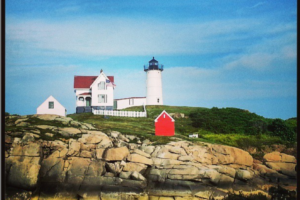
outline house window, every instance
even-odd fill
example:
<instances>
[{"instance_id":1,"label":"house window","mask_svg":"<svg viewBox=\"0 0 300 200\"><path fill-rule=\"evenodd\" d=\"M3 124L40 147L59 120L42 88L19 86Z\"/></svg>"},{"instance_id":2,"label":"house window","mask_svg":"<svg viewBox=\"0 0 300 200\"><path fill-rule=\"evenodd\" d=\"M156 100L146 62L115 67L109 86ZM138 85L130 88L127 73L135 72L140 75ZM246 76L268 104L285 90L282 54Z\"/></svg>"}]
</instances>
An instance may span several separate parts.
<instances>
[{"instance_id":1,"label":"house window","mask_svg":"<svg viewBox=\"0 0 300 200\"><path fill-rule=\"evenodd\" d=\"M79 97L79 101L84 101L84 98L83 97Z\"/></svg>"},{"instance_id":2,"label":"house window","mask_svg":"<svg viewBox=\"0 0 300 200\"><path fill-rule=\"evenodd\" d=\"M49 109L54 109L54 103L55 102L51 101L49 103Z\"/></svg>"},{"instance_id":3,"label":"house window","mask_svg":"<svg viewBox=\"0 0 300 200\"><path fill-rule=\"evenodd\" d=\"M107 95L103 94L99 94L98 97L98 103L107 103Z\"/></svg>"},{"instance_id":4,"label":"house window","mask_svg":"<svg viewBox=\"0 0 300 200\"><path fill-rule=\"evenodd\" d=\"M129 99L129 105L134 105L134 99Z\"/></svg>"},{"instance_id":5,"label":"house window","mask_svg":"<svg viewBox=\"0 0 300 200\"><path fill-rule=\"evenodd\" d=\"M98 83L98 90L105 90L105 82L104 81L100 81L102 82Z\"/></svg>"}]
</instances>

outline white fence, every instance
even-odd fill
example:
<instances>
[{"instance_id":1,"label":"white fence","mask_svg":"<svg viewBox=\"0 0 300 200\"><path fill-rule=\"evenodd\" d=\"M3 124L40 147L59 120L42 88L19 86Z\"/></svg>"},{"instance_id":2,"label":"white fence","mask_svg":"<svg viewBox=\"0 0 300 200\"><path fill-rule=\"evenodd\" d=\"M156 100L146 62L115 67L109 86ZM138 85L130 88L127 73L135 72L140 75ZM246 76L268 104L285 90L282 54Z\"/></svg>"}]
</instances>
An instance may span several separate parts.
<instances>
[{"instance_id":1,"label":"white fence","mask_svg":"<svg viewBox=\"0 0 300 200\"><path fill-rule=\"evenodd\" d=\"M94 110L93 108L93 114L98 115L106 115L111 116L128 117L147 117L147 115L146 111L142 112L136 111L120 111L104 110Z\"/></svg>"}]
</instances>

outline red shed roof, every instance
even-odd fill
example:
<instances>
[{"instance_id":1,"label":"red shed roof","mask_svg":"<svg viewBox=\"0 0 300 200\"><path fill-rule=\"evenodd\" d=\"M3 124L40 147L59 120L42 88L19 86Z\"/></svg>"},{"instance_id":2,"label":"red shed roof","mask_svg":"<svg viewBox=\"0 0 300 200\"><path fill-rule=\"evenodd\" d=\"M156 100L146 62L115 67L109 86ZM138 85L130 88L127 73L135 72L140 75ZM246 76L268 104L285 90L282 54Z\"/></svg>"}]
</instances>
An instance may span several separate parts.
<instances>
[{"instance_id":1,"label":"red shed roof","mask_svg":"<svg viewBox=\"0 0 300 200\"><path fill-rule=\"evenodd\" d=\"M175 121L165 110L163 111L162 112L154 121L157 122L160 117L164 114L165 114L170 118L172 122L176 122Z\"/></svg>"},{"instance_id":2,"label":"red shed roof","mask_svg":"<svg viewBox=\"0 0 300 200\"><path fill-rule=\"evenodd\" d=\"M90 87L94 81L95 81L98 76L74 76L74 88L90 88ZM108 79L113 83L114 83L114 76L107 76Z\"/></svg>"}]
</instances>

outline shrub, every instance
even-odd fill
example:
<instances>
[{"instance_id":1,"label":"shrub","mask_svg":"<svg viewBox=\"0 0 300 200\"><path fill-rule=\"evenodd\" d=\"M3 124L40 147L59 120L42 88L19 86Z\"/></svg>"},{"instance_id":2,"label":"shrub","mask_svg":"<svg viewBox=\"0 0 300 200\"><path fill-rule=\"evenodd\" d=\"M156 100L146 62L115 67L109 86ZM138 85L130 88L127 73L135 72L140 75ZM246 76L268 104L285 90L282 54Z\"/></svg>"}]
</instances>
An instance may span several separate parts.
<instances>
[{"instance_id":1,"label":"shrub","mask_svg":"<svg viewBox=\"0 0 300 200\"><path fill-rule=\"evenodd\" d=\"M271 133L272 135L280 137L282 140L287 141L295 141L296 139L296 133L291 127L287 126L287 125L284 120L280 119L276 119L269 125L268 129L273 133Z\"/></svg>"}]
</instances>

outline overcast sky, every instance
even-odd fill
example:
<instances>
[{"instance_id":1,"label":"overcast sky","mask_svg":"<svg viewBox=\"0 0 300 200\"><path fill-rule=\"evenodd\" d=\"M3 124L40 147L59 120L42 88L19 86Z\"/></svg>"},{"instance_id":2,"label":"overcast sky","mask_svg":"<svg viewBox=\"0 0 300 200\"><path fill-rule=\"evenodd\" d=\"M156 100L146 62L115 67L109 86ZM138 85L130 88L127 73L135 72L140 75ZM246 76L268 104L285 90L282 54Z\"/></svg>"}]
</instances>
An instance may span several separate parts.
<instances>
[{"instance_id":1,"label":"overcast sky","mask_svg":"<svg viewBox=\"0 0 300 200\"><path fill-rule=\"evenodd\" d=\"M146 96L146 74L142 67L154 56L165 69L162 74L164 105L207 107L234 107L248 110L264 117L285 119L296 117L297 63L296 41L297 37L297 0L279 0L260 1L252 0L212 0L206 1L190 0L156 1L124 0L116 1L106 0L84 1L28 0L8 0L6 4L5 32L6 54L5 94L6 112L23 115L36 113L36 108L52 94L68 110L68 114L75 112L75 95L73 85L74 75L86 75L97 76L102 68L106 75L115 76L115 98L137 97Z\"/></svg>"}]
</instances>

